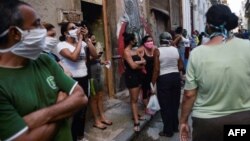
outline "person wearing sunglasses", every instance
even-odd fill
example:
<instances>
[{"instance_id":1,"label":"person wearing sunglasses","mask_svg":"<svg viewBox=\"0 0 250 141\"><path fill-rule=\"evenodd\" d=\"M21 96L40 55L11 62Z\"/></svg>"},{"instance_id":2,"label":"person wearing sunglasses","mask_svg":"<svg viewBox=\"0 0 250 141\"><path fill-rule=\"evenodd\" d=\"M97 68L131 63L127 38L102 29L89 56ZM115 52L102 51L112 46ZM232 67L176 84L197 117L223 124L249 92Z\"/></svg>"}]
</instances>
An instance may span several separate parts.
<instances>
[{"instance_id":1,"label":"person wearing sunglasses","mask_svg":"<svg viewBox=\"0 0 250 141\"><path fill-rule=\"evenodd\" d=\"M62 62L70 71L74 80L78 81L79 84L83 89L86 94L90 93L88 91L89 84L88 79L88 75L86 63L87 58L86 55L86 51L88 48L89 52L89 53L92 58L98 58L95 48L90 40L87 35L88 35L88 29L85 27L78 27L73 23L70 22L62 24L61 28L61 32L60 41L56 49L59 57ZM78 140L82 140L84 136L85 118L86 112L86 108L83 108L74 115L72 123L72 131L73 139L74 141Z\"/></svg>"}]
</instances>

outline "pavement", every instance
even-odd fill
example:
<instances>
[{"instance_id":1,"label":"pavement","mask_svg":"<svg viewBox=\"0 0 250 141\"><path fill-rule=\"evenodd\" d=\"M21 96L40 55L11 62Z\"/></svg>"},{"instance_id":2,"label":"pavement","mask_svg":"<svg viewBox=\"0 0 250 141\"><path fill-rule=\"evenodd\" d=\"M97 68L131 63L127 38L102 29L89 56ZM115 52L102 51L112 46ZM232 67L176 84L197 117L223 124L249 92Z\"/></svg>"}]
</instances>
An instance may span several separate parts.
<instances>
[{"instance_id":1,"label":"pavement","mask_svg":"<svg viewBox=\"0 0 250 141\"><path fill-rule=\"evenodd\" d=\"M132 113L131 110L129 93L127 89L123 91L118 93L117 93L115 99L109 99L107 96L104 100L105 116L113 122L113 125L104 130L97 129L92 127L94 123L92 114L89 109L88 111L85 129L85 138L91 141L164 141L179 141L179 134L177 133L171 138L159 137L158 133L163 129L163 125L159 111L153 116L145 115L143 109L143 105L140 99L138 103L139 113L144 116L145 120L140 122L141 132L137 133L134 132L133 127ZM191 120L189 120L190 126L191 124ZM182 92L183 94L183 89Z\"/></svg>"},{"instance_id":2,"label":"pavement","mask_svg":"<svg viewBox=\"0 0 250 141\"><path fill-rule=\"evenodd\" d=\"M129 141L133 139L137 134L134 132L133 128L133 124L132 115L129 97L129 93L127 89L123 91L116 94L116 99L110 99L106 98L104 101L105 116L113 122L113 125L107 127L109 128L102 130L93 127L94 121L91 112L88 112L87 119L85 123L85 138L89 140L90 141ZM147 115L143 115L146 120L140 121L140 125L141 129L151 120L151 116ZM143 109L143 104L139 102L138 107L139 105L139 113L144 114Z\"/></svg>"}]
</instances>

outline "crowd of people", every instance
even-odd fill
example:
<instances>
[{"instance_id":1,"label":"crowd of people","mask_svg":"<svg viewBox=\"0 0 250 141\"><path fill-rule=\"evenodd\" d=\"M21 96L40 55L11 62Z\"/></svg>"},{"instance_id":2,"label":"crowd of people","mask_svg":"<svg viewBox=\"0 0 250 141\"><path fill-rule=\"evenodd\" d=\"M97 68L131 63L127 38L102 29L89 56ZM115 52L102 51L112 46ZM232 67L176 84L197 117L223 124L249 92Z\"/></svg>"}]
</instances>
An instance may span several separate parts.
<instances>
[{"instance_id":1,"label":"crowd of people","mask_svg":"<svg viewBox=\"0 0 250 141\"><path fill-rule=\"evenodd\" d=\"M58 42L54 25L47 22L42 23L33 7L27 3L17 0L0 1L0 15L2 19L0 26L0 140L51 140L84 141L85 120L88 100L89 99L94 121L93 127L103 130L114 123L104 115L103 102L104 85L102 74L102 65L109 65L110 62L102 58L104 50L84 22L78 24L70 22L61 24L61 34ZM190 137L190 129L188 123L188 118L192 111L193 129L192 140L197 141L205 140L214 141L221 141L223 136L223 124L250 124L249 117L250 104L249 97L250 73L248 68L250 59L248 53L250 49L250 41L241 39L231 35L230 31L238 26L238 19L226 5L213 5L206 14L207 21L205 31L200 34L196 31L189 37L186 29L178 26L174 32L163 31L159 37L160 44L157 46L150 35L146 35L139 44L134 33L123 33L125 47L122 58L125 70L125 83L129 91L133 123L135 132L140 132L140 120L144 120L144 116L138 110L138 99L141 94L145 108L145 114L155 114L147 108L151 96L157 94L164 129L159 133L160 136L171 137L180 130L180 141L187 141ZM185 82L181 111L180 124L178 113L181 97L181 89Z\"/></svg>"}]
</instances>

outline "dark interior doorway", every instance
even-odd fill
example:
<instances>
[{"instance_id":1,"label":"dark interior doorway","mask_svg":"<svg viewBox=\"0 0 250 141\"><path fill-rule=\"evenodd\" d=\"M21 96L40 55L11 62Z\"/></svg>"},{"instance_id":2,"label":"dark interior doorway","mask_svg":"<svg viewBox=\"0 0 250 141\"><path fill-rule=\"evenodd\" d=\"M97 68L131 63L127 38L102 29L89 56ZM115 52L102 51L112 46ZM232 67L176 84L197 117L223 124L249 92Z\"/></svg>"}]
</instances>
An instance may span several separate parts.
<instances>
[{"instance_id":1,"label":"dark interior doorway","mask_svg":"<svg viewBox=\"0 0 250 141\"><path fill-rule=\"evenodd\" d=\"M100 42L103 47L105 48L104 45L104 28L103 21L102 6L100 5L95 4L86 2L81 1L81 7L83 15L83 19L86 23L91 33L92 33L96 36L96 40Z\"/></svg>"}]
</instances>

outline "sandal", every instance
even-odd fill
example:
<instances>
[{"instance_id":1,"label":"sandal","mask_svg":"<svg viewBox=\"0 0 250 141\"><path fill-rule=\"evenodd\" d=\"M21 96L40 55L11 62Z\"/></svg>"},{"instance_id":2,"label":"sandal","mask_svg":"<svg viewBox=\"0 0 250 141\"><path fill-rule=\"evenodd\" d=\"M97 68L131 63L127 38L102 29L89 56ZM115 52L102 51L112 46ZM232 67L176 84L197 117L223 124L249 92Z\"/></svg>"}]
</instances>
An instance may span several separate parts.
<instances>
[{"instance_id":1,"label":"sandal","mask_svg":"<svg viewBox=\"0 0 250 141\"><path fill-rule=\"evenodd\" d=\"M112 121L104 120L106 121L100 121L104 124L110 126L113 124Z\"/></svg>"},{"instance_id":2,"label":"sandal","mask_svg":"<svg viewBox=\"0 0 250 141\"><path fill-rule=\"evenodd\" d=\"M102 126L98 126L94 124L93 127L97 128L101 130L105 130L107 127L106 126L100 127Z\"/></svg>"},{"instance_id":3,"label":"sandal","mask_svg":"<svg viewBox=\"0 0 250 141\"><path fill-rule=\"evenodd\" d=\"M138 133L139 131L140 133L140 123L138 122L139 123L134 123L134 131Z\"/></svg>"}]
</instances>

